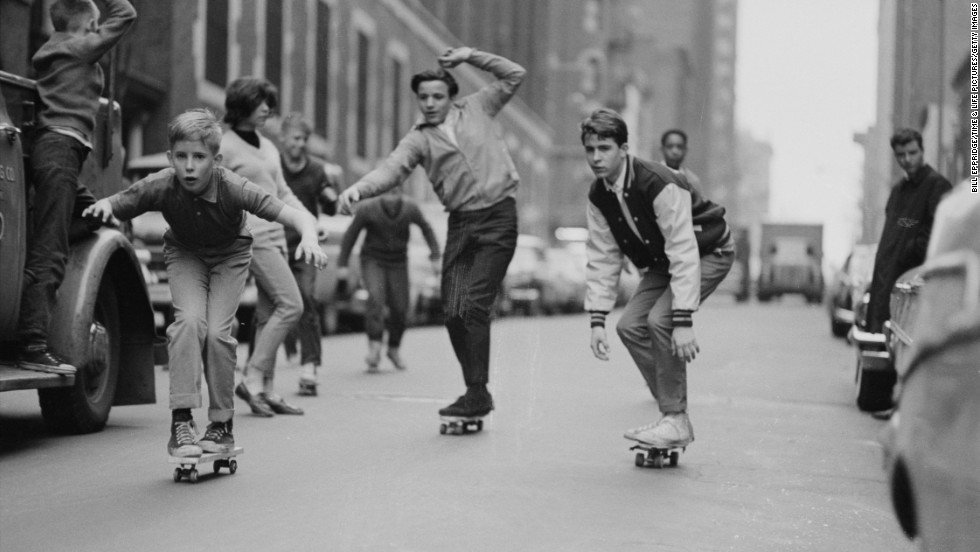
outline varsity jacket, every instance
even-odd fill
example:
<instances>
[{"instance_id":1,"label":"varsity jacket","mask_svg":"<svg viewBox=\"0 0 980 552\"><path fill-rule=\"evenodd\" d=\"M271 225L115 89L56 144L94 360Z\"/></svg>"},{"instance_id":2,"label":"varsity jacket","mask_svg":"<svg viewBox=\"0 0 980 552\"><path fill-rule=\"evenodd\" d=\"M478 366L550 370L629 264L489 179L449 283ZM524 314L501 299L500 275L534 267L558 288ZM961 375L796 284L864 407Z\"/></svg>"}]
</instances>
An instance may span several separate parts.
<instances>
[{"instance_id":1,"label":"varsity jacket","mask_svg":"<svg viewBox=\"0 0 980 552\"><path fill-rule=\"evenodd\" d=\"M627 156L622 196L632 220L628 222L616 191L602 179L595 180L590 188L587 216L589 235L587 242L587 291L585 307L592 315L592 325L603 325L605 316L614 306L624 256L641 270L669 271L673 296L673 321L675 326L692 326L692 314L700 305L700 258L728 244L732 236L724 218L725 208L705 199L680 175L663 165Z\"/></svg>"}]
</instances>

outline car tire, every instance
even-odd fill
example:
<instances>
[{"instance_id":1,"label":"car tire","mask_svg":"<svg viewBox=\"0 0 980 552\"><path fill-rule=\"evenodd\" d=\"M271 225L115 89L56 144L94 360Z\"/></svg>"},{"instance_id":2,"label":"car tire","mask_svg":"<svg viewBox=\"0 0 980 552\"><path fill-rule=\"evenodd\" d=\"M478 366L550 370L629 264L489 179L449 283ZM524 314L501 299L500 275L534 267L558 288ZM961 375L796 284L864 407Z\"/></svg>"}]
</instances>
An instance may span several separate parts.
<instances>
[{"instance_id":1,"label":"car tire","mask_svg":"<svg viewBox=\"0 0 980 552\"><path fill-rule=\"evenodd\" d=\"M890 370L870 370L864 367L862 360L858 358L856 366L855 381L856 403L860 410L866 412L875 412L887 410L893 406L892 397L893 389L896 382L896 374Z\"/></svg>"},{"instance_id":2,"label":"car tire","mask_svg":"<svg viewBox=\"0 0 980 552\"><path fill-rule=\"evenodd\" d=\"M120 367L121 328L120 324L118 300L110 277L106 274L101 283L94 307L93 316L86 334L74 337L89 344L82 359L75 359L77 370L74 386L38 390L39 400L43 418L48 428L56 433L79 434L98 432L104 428L114 401Z\"/></svg>"},{"instance_id":3,"label":"car tire","mask_svg":"<svg viewBox=\"0 0 980 552\"><path fill-rule=\"evenodd\" d=\"M831 319L831 332L834 337L845 338L850 330L851 324Z\"/></svg>"}]
</instances>

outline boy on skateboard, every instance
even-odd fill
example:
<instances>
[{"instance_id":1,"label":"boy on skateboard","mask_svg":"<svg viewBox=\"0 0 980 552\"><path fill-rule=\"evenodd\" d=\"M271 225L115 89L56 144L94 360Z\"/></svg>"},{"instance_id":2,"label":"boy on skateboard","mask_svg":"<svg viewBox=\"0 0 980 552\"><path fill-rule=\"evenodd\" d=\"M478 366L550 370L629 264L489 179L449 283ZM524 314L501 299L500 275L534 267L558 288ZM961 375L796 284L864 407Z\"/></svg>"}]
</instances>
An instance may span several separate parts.
<instances>
[{"instance_id":1,"label":"boy on skateboard","mask_svg":"<svg viewBox=\"0 0 980 552\"><path fill-rule=\"evenodd\" d=\"M167 330L170 365L170 407L172 411L171 435L167 447L171 457L198 456L205 452L226 452L234 449L232 422L234 407L233 391L237 341L232 335L234 318L247 277L251 258L251 234L245 223L245 212L295 228L302 236L295 255L322 269L327 259L318 245L316 225L311 215L287 205L249 181L219 166L222 129L212 113L206 110L191 110L177 116L169 126L169 161L173 166L148 176L123 191L95 203L82 213L108 222L114 217L125 221L149 210L160 211L170 226L165 235L164 254L176 318ZM196 429L190 409L202 406L200 391L202 370L209 388L209 426L200 441L195 441Z\"/></svg>"},{"instance_id":2,"label":"boy on skateboard","mask_svg":"<svg viewBox=\"0 0 980 552\"><path fill-rule=\"evenodd\" d=\"M518 232L516 198L520 178L495 118L516 92L526 74L526 69L511 60L472 48L451 48L438 58L440 69L421 72L413 76L411 83L422 117L384 161L341 194L338 200L339 212L346 213L360 200L378 195L400 184L417 165L423 168L449 214L446 244L442 262L442 300L446 326L452 346L462 369L466 390L457 400L439 411L440 416L465 417L485 416L494 409L494 401L489 391L490 313L516 247ZM459 87L454 77L446 70L463 63L491 73L497 79L472 94L457 99Z\"/></svg>"},{"instance_id":3,"label":"boy on skateboard","mask_svg":"<svg viewBox=\"0 0 980 552\"><path fill-rule=\"evenodd\" d=\"M596 178L588 193L587 287L585 307L591 316L591 350L599 360L609 360L605 318L614 305L624 258L631 260L644 276L626 305L616 329L658 403L662 416L658 422L628 430L623 437L654 447L666 449L685 447L695 439L687 411L686 365L700 351L693 329L693 313L728 273L734 260L734 242L724 216L724 208L707 200L679 174L661 164L645 161L629 154L628 132L624 119L612 109L599 108L581 123L581 138L588 163Z\"/></svg>"}]
</instances>

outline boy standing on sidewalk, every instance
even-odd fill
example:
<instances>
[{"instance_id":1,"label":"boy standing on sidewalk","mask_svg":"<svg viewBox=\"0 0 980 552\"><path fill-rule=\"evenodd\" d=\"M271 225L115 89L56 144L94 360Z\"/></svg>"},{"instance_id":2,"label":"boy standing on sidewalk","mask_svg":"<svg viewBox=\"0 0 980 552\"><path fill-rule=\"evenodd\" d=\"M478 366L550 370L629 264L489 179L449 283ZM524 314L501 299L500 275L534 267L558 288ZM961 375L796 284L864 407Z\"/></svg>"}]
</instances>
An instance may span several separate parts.
<instances>
[{"instance_id":1,"label":"boy standing on sidewalk","mask_svg":"<svg viewBox=\"0 0 980 552\"><path fill-rule=\"evenodd\" d=\"M237 340L231 335L236 311L245 285L251 260L251 235L246 223L245 212L298 229L302 237L295 254L320 269L327 261L318 243L315 223L309 214L287 205L249 181L219 166L222 127L208 110L191 110L176 117L170 124L168 158L173 166L148 176L126 190L95 203L82 214L108 221L114 216L126 221L147 211L160 210L170 227L165 235L164 254L176 318L167 330L170 365L170 404L172 419L168 452L173 456L198 456L202 451L217 452L233 450L232 417ZM208 384L210 425L199 443L190 409L202 406L200 393L202 370Z\"/></svg>"},{"instance_id":2,"label":"boy standing on sidewalk","mask_svg":"<svg viewBox=\"0 0 980 552\"><path fill-rule=\"evenodd\" d=\"M31 154L32 179L35 190L33 202L33 240L27 253L18 333L22 349L18 359L19 368L58 374L74 374L77 369L48 350L48 325L58 290L64 278L69 250L69 230L82 212L95 202L95 197L79 180L81 169L92 146L96 117L104 81L99 59L117 43L136 20L136 11L127 0L105 0L109 16L99 25L100 11L92 0L58 0L51 5L50 14L55 31L33 57L32 63L37 73L37 91L42 104L38 117L38 130Z\"/></svg>"},{"instance_id":3,"label":"boy standing on sidewalk","mask_svg":"<svg viewBox=\"0 0 980 552\"><path fill-rule=\"evenodd\" d=\"M588 163L596 178L588 193L587 290L585 306L591 315L591 349L599 360L609 360L604 319L615 303L619 278L625 255L644 273L640 283L626 305L616 329L656 399L662 416L658 422L626 431L624 437L658 448L685 447L695 439L687 411L686 365L700 352L693 328L693 314L730 271L734 258L734 243L724 216L724 208L707 200L682 177L661 164L648 162L628 155L628 128L619 113L600 107L581 123L581 137Z\"/></svg>"}]
</instances>

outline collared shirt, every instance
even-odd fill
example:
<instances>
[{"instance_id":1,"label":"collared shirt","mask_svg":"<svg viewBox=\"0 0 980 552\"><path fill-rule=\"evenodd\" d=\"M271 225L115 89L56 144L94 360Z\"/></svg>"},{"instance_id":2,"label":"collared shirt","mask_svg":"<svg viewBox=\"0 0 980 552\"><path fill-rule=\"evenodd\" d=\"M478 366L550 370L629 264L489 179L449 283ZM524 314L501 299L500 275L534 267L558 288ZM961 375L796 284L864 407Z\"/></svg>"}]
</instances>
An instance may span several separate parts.
<instances>
[{"instance_id":1,"label":"collared shirt","mask_svg":"<svg viewBox=\"0 0 980 552\"><path fill-rule=\"evenodd\" d=\"M515 93L526 73L523 67L502 57L474 49L467 63L490 72L498 79L475 92L453 103L446 121L452 128L447 132L423 122L416 124L382 163L355 183L363 198L376 196L400 184L417 165L423 167L438 197L448 211L472 211L490 207L509 197L516 198L519 176L495 117Z\"/></svg>"},{"instance_id":2,"label":"collared shirt","mask_svg":"<svg viewBox=\"0 0 980 552\"><path fill-rule=\"evenodd\" d=\"M624 192L627 169L629 161L628 155L623 164L622 168L613 186L604 180L604 184L606 189L615 193L620 206L624 214L626 222L636 236L642 240L643 238L635 225L634 218L624 200Z\"/></svg>"}]
</instances>

